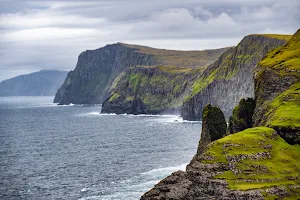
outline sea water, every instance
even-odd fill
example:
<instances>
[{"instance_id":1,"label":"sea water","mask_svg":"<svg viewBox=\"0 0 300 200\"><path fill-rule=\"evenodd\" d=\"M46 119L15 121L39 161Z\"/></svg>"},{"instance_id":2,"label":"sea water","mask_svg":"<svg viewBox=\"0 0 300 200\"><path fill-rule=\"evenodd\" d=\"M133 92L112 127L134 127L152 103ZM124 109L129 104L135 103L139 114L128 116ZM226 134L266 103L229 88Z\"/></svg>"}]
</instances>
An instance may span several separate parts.
<instances>
[{"instance_id":1,"label":"sea water","mask_svg":"<svg viewBox=\"0 0 300 200\"><path fill-rule=\"evenodd\" d=\"M0 97L0 199L77 199L86 200L90 199L109 200L138 200L142 194L150 189L160 180L177 170L185 170L186 165L196 152L197 145L200 137L201 123L184 121L179 116L169 115L132 115L100 114L101 105L81 105L59 106L52 103L53 97Z\"/></svg>"}]
</instances>

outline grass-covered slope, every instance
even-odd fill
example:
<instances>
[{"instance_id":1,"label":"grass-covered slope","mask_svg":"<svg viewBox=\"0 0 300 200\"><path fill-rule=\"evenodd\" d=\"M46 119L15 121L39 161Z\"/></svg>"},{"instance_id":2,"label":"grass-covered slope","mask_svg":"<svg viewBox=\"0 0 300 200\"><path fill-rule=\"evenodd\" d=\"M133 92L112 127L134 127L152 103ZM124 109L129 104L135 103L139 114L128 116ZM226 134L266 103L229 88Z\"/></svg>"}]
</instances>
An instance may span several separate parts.
<instances>
[{"instance_id":1,"label":"grass-covered slope","mask_svg":"<svg viewBox=\"0 0 300 200\"><path fill-rule=\"evenodd\" d=\"M163 112L178 112L184 98L187 94L187 89L190 85L188 80L193 76L191 68L174 67L166 66L159 66L157 67L149 66L130 68L116 78L110 89L110 97L102 104L102 112L113 113L122 113L143 114L141 113L155 114Z\"/></svg>"},{"instance_id":2,"label":"grass-covered slope","mask_svg":"<svg viewBox=\"0 0 300 200\"><path fill-rule=\"evenodd\" d=\"M53 96L61 85L66 77L68 72L64 71L50 70L42 70L34 73L17 76L13 78L5 80L0 82L0 96Z\"/></svg>"},{"instance_id":3,"label":"grass-covered slope","mask_svg":"<svg viewBox=\"0 0 300 200\"><path fill-rule=\"evenodd\" d=\"M254 96L253 78L252 74L255 66L269 51L277 47L285 44L290 37L285 35L248 35L235 47L228 50L220 56L220 58L208 67L198 79L192 84L192 92L184 101L182 113L183 118L191 120L200 120L203 108L206 104L210 103L221 108L227 118L229 117L235 105L237 105L240 99Z\"/></svg>"},{"instance_id":4,"label":"grass-covered slope","mask_svg":"<svg viewBox=\"0 0 300 200\"><path fill-rule=\"evenodd\" d=\"M71 103L78 104L89 104L102 103L110 94L109 89L114 81L114 79L127 69L131 67L146 66L169 66L195 68L205 68L219 57L227 48L213 50L195 51L178 51L158 49L142 46L117 43L118 44L107 45L104 47L94 50L89 50L85 51L79 55L77 64L75 69L69 73L63 84L56 94L54 101L61 104L67 104Z\"/></svg>"},{"instance_id":5,"label":"grass-covered slope","mask_svg":"<svg viewBox=\"0 0 300 200\"><path fill-rule=\"evenodd\" d=\"M204 151L198 152L187 167L185 172L176 172L160 182L151 190L142 196L141 200L183 200L206 199L241 199L245 200L252 199L266 200L274 199L297 200L300 198L300 156L299 133L299 109L300 97L299 93L300 89L299 80L299 65L297 65L299 56L298 47L300 29L291 38L286 45L271 52L259 63L255 69L255 107L254 114L252 119L255 127L246 129L214 141L207 145ZM250 120L253 110L253 100L248 103L244 100L235 110L232 116L238 119ZM267 37L279 37L279 36L269 35ZM240 114L246 112L244 117Z\"/></svg>"},{"instance_id":6,"label":"grass-covered slope","mask_svg":"<svg viewBox=\"0 0 300 200\"><path fill-rule=\"evenodd\" d=\"M264 59L260 62L255 69L255 92L257 103L254 118L255 125L264 125L276 129L282 137L290 143L296 143L300 144L300 30L298 30L291 38L285 46L275 49L266 55Z\"/></svg>"},{"instance_id":7,"label":"grass-covered slope","mask_svg":"<svg viewBox=\"0 0 300 200\"><path fill-rule=\"evenodd\" d=\"M152 55L155 60L156 60L158 65L167 66L175 66L186 67L197 68L205 66L207 66L212 63L223 53L229 48L223 48L217 49L198 51L182 51L174 50L158 49L144 46L128 44L120 43L118 43L126 47L133 48L137 52L144 54Z\"/></svg>"},{"instance_id":8,"label":"grass-covered slope","mask_svg":"<svg viewBox=\"0 0 300 200\"><path fill-rule=\"evenodd\" d=\"M206 153L201 156L211 158L208 160L203 159L202 162L207 163L224 163L233 165L229 169L215 176L215 178L224 179L228 182L228 187L233 190L245 190L258 189L262 188L263 194L267 193L267 188L275 186L279 186L285 189L287 193L295 194L295 192L300 195L300 145L290 145L283 140L276 132L274 129L263 127L257 127L244 130L244 131L228 136L211 143ZM293 188L297 184L299 188Z\"/></svg>"}]
</instances>

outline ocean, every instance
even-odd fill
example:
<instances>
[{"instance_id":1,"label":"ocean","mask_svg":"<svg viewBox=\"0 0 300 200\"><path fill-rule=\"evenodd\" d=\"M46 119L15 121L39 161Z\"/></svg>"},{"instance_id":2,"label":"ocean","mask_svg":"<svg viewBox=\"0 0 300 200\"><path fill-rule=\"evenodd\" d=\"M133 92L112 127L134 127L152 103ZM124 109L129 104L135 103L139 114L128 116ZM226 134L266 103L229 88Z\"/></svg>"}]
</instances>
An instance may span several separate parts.
<instances>
[{"instance_id":1,"label":"ocean","mask_svg":"<svg viewBox=\"0 0 300 200\"><path fill-rule=\"evenodd\" d=\"M177 170L185 170L185 167L195 154L200 136L201 128L201 123L185 121L178 116L170 115L132 115L100 114L101 105L79 105L59 106L53 103L53 97L0 97L0 199L69 199L92 200L138 200L142 194L150 189L160 180Z\"/></svg>"}]
</instances>

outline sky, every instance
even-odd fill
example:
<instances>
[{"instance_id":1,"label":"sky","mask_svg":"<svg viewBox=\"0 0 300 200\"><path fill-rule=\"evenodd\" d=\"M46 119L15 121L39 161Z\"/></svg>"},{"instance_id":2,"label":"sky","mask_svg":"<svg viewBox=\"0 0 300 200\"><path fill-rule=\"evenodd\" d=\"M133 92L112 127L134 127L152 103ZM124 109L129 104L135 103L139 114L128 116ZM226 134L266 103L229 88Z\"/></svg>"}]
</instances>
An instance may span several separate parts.
<instances>
[{"instance_id":1,"label":"sky","mask_svg":"<svg viewBox=\"0 0 300 200\"><path fill-rule=\"evenodd\" d=\"M88 49L96 49L112 43L120 42L150 46L157 48L185 50L196 50L211 49L237 45L240 40L248 34L263 33L293 34L300 26L300 0L96 0L54 0L48 1L5 0L1 0L0 13L0 81L22 74L48 69L71 70L75 68L79 54Z\"/></svg>"}]
</instances>

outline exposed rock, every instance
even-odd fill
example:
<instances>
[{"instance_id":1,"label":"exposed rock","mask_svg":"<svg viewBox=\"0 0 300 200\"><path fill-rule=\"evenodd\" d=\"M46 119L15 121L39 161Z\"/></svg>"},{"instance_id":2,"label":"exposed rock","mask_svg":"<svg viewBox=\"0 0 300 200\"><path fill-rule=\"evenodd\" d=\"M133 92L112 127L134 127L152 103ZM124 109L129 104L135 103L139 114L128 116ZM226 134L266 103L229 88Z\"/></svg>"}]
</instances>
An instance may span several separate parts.
<instances>
[{"instance_id":1,"label":"exposed rock","mask_svg":"<svg viewBox=\"0 0 300 200\"><path fill-rule=\"evenodd\" d=\"M201 138L199 142L197 153L197 155L201 155L202 153L205 149L207 145L213 141L214 141L223 137L226 135L226 130L227 126L224 115L221 110L217 107L214 107L209 104L208 105L204 107L202 119L203 119L202 123L202 127Z\"/></svg>"},{"instance_id":2,"label":"exposed rock","mask_svg":"<svg viewBox=\"0 0 300 200\"><path fill-rule=\"evenodd\" d=\"M170 67L153 67L146 66L142 67L128 68L125 72L118 76L110 89L111 95L102 103L102 113L122 113L139 114L143 113L152 114L165 113L180 114L180 108L184 98L187 94L187 89L190 85L188 80L191 79L190 68Z\"/></svg>"},{"instance_id":3,"label":"exposed rock","mask_svg":"<svg viewBox=\"0 0 300 200\"><path fill-rule=\"evenodd\" d=\"M300 144L300 64L300 30L298 30L288 42L287 44L268 53L264 59L255 67L255 89L256 105L255 112L253 117L255 126L266 126L274 128L278 133L282 137L290 144Z\"/></svg>"},{"instance_id":4,"label":"exposed rock","mask_svg":"<svg viewBox=\"0 0 300 200\"><path fill-rule=\"evenodd\" d=\"M206 199L223 200L241 199L248 200L264 199L276 196L281 198L290 197L297 197L300 193L300 179L299 172L300 162L299 147L294 147L288 144L278 136L275 130L263 127L249 129L235 134L230 135L210 143L202 153L197 153L187 167L185 172L176 172L166 178L160 182L152 189L141 197L141 200L202 200ZM266 146L273 146L278 145L276 148L263 148ZM290 157L289 162L286 162L286 157ZM296 178L291 180L291 176ZM288 168L289 171L284 171ZM284 154L283 158L281 154Z\"/></svg>"},{"instance_id":5,"label":"exposed rock","mask_svg":"<svg viewBox=\"0 0 300 200\"><path fill-rule=\"evenodd\" d=\"M248 35L235 48L231 48L221 55L219 59L212 64L205 70L203 74L194 84L192 94L183 104L182 115L183 118L189 120L200 120L202 115L202 111L205 105L209 103L220 108L224 113L227 119L231 114L233 109L242 98L254 97L254 81L252 76L255 65L271 50L277 47L285 44L287 40L281 38L279 39L265 35ZM290 36L286 36L285 38L290 38Z\"/></svg>"},{"instance_id":6,"label":"exposed rock","mask_svg":"<svg viewBox=\"0 0 300 200\"><path fill-rule=\"evenodd\" d=\"M155 66L159 65L168 66L178 66L196 68L205 66L216 60L227 48L213 50L197 51L178 51L166 50L127 44L117 43L94 50L88 50L80 54L78 60L75 70L70 72L62 86L57 92L54 101L61 104L67 104L71 103L78 104L97 104L101 103L110 96L108 91L116 77L122 73L126 69L130 67L143 66Z\"/></svg>"},{"instance_id":7,"label":"exposed rock","mask_svg":"<svg viewBox=\"0 0 300 200\"><path fill-rule=\"evenodd\" d=\"M172 200L170 199L183 200L214 199L286 199L298 199L300 194L300 145L291 145L286 142L292 143L298 143L299 139L300 109L300 84L299 80L300 74L299 68L300 54L300 29L284 47L276 49L268 54L263 61L259 63L255 70L255 88L256 104L253 119L255 126L267 126L275 128L261 127L250 128L214 141L206 146L203 150L198 151L186 169L186 172L180 172L180 181L162 181L146 194L141 197L141 200ZM250 125L250 120L248 121L252 109L246 109L247 113L243 118L247 121L246 125ZM195 108L191 108L188 112L195 114L200 111ZM195 99L188 106L196 106L197 101ZM178 180L172 175L165 180ZM168 196L171 191L174 195L176 190L179 196ZM179 183L186 183L184 189ZM219 85L219 90L225 88ZM199 102L203 102L200 98ZM203 121L205 117L203 113ZM280 137L281 135L285 140Z\"/></svg>"},{"instance_id":8,"label":"exposed rock","mask_svg":"<svg viewBox=\"0 0 300 200\"><path fill-rule=\"evenodd\" d=\"M229 134L231 134L239 132L252 127L252 117L254 113L255 106L255 102L254 99L250 98L245 99L247 100L243 99L242 98L238 105L234 108L232 116L229 119L229 123L228 130Z\"/></svg>"},{"instance_id":9,"label":"exposed rock","mask_svg":"<svg viewBox=\"0 0 300 200\"><path fill-rule=\"evenodd\" d=\"M118 75L126 68L139 65L151 65L157 62L153 58L153 56L135 51L135 49L126 47L119 43L118 44L108 45L102 48L95 50L87 50L79 55L77 64L75 70L70 72L69 73L65 81L55 96L54 102L62 104L67 104L71 103L78 104L92 104L101 103L108 96L107 92L109 87L117 75Z\"/></svg>"}]
</instances>

